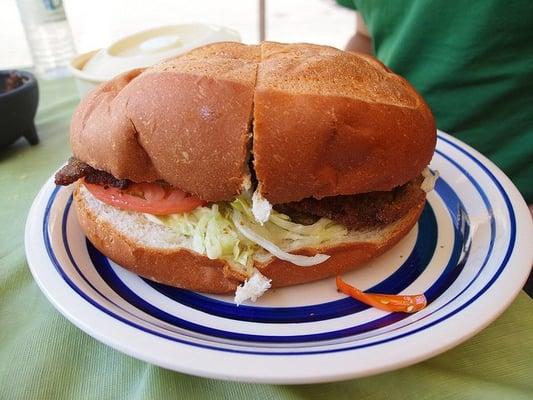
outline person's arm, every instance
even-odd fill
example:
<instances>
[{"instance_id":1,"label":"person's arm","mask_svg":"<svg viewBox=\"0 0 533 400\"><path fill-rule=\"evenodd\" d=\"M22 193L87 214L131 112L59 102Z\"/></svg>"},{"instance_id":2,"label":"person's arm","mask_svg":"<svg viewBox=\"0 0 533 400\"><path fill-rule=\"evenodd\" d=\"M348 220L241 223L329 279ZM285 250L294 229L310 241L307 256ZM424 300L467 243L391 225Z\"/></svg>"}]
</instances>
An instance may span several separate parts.
<instances>
[{"instance_id":1,"label":"person's arm","mask_svg":"<svg viewBox=\"0 0 533 400\"><path fill-rule=\"evenodd\" d=\"M372 38L371 38L365 23L360 13L356 11L356 24L357 28L356 32L350 40L346 46L346 51L349 51L365 53L373 56Z\"/></svg>"}]
</instances>

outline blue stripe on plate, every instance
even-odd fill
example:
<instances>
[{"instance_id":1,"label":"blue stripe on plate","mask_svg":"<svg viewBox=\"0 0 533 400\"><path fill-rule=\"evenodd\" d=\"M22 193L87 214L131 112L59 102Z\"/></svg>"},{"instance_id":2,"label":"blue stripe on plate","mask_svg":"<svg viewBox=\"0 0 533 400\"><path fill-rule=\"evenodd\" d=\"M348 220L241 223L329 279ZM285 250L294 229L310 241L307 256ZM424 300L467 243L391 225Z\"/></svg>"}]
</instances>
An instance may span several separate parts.
<instances>
[{"instance_id":1,"label":"blue stripe on plate","mask_svg":"<svg viewBox=\"0 0 533 400\"><path fill-rule=\"evenodd\" d=\"M447 199L451 198L456 201L451 202L445 201L453 223L455 233L455 237L451 259L443 272L430 288L426 290L425 294L428 304L432 302L446 291L458 277L467 261L470 250L471 241L470 232L470 224L468 219L468 215L463 204L451 187L443 180L443 179L439 179L436 184L436 190L443 199ZM456 260L455 266L451 260ZM456 239L461 237L461 241Z\"/></svg>"},{"instance_id":2,"label":"blue stripe on plate","mask_svg":"<svg viewBox=\"0 0 533 400\"><path fill-rule=\"evenodd\" d=\"M399 339L427 329L447 319L461 311L481 296L495 281L501 274L507 264L512 253L516 238L516 217L509 198L502 186L497 180L491 171L472 155L453 142L439 135L439 139L447 143L469 158L481 168L491 179L503 198L509 213L510 231L509 243L504 258L491 279L483 288L458 307L436 320L408 332L373 342L345 347L325 350L299 351L290 351L272 352L223 348L191 342L166 335L152 330L128 320L106 308L84 293L70 278L60 265L52 249L48 229L50 210L57 193L58 187L53 191L46 208L43 223L43 236L46 249L54 266L60 275L72 289L93 306L116 319L144 332L177 342L203 348L236 353L264 355L307 355L346 351L378 345ZM485 267L493 249L495 230L495 225L492 218L491 225L491 243L486 256L478 273L465 289L442 307L446 307L468 289L479 276ZM487 197L475 180L455 161L438 151L442 155L460 170L471 182L481 195L490 215L492 215L492 209Z\"/></svg>"},{"instance_id":3,"label":"blue stripe on plate","mask_svg":"<svg viewBox=\"0 0 533 400\"><path fill-rule=\"evenodd\" d=\"M68 199L63 212L62 223L62 236L63 242L67 256L77 272L88 285L99 295L115 306L119 308L128 315L133 317L138 318L135 314L124 308L109 298L105 295L95 286L92 283L83 273L76 262L73 256L72 252L68 243L66 232L68 214L72 203L73 198L71 194ZM160 325L151 321L142 320L163 329L168 329L162 324ZM57 185L52 194L50 199L55 198L60 187ZM44 219L48 218L47 214ZM47 213L49 210L47 207ZM48 243L47 248L48 250Z\"/></svg>"},{"instance_id":4,"label":"blue stripe on plate","mask_svg":"<svg viewBox=\"0 0 533 400\"><path fill-rule=\"evenodd\" d=\"M107 282L113 282L113 289L126 301L142 311L160 320L179 328L184 329L214 338L219 338L225 340L235 340L240 342L265 343L293 343L318 342L344 338L376 329L389 324L382 321L385 320L395 322L405 318L407 314L396 313L361 325L323 333L285 336L244 334L212 328L201 325L188 321L166 312L145 301L123 283L109 266L107 258L93 248L90 252L91 260L102 277ZM90 249L93 245L87 240L87 245ZM100 269L100 267L107 264L107 267Z\"/></svg>"}]
</instances>

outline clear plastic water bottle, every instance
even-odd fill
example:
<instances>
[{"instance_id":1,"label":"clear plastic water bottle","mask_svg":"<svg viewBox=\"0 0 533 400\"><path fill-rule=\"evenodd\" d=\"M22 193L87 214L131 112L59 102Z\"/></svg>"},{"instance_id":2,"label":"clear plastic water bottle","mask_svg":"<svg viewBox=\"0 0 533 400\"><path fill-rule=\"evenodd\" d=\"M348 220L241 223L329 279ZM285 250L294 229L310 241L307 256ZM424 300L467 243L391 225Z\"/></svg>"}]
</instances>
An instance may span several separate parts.
<instances>
[{"instance_id":1,"label":"clear plastic water bottle","mask_svg":"<svg viewBox=\"0 0 533 400\"><path fill-rule=\"evenodd\" d=\"M17 3L36 71L37 75L42 78L49 79L53 79L63 77L69 75L68 64L71 58L75 55L75 51L71 31L64 10L62 0L17 0Z\"/></svg>"}]
</instances>

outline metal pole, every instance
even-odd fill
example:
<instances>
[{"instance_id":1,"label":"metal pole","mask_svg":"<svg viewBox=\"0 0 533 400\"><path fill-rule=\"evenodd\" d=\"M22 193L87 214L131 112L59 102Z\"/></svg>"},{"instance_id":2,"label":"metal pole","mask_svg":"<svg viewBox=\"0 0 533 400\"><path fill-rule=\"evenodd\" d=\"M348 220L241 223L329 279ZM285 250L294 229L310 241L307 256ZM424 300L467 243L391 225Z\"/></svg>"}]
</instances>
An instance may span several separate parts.
<instances>
[{"instance_id":1,"label":"metal pole","mask_svg":"<svg viewBox=\"0 0 533 400\"><path fill-rule=\"evenodd\" d=\"M259 40L263 42L266 38L266 11L265 13L266 7L266 0L259 0Z\"/></svg>"}]
</instances>

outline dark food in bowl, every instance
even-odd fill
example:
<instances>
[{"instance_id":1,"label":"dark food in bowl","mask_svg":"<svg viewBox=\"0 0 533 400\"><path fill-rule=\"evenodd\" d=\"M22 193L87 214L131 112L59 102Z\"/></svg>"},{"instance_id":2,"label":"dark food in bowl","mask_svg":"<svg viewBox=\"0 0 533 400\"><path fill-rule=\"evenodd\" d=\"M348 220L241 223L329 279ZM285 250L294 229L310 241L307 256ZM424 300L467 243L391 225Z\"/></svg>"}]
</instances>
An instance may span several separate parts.
<instances>
[{"instance_id":1,"label":"dark food in bowl","mask_svg":"<svg viewBox=\"0 0 533 400\"><path fill-rule=\"evenodd\" d=\"M25 137L31 145L36 145L39 141L34 123L34 119L37 109L39 94L37 82L34 76L30 72L11 70L6 71L0 71L0 149L6 148L21 137Z\"/></svg>"},{"instance_id":2,"label":"dark food in bowl","mask_svg":"<svg viewBox=\"0 0 533 400\"><path fill-rule=\"evenodd\" d=\"M0 88L0 93L6 93L10 91L15 89L23 84L23 83L28 80L21 76L16 74L17 73L12 72L2 81L2 85Z\"/></svg>"}]
</instances>

